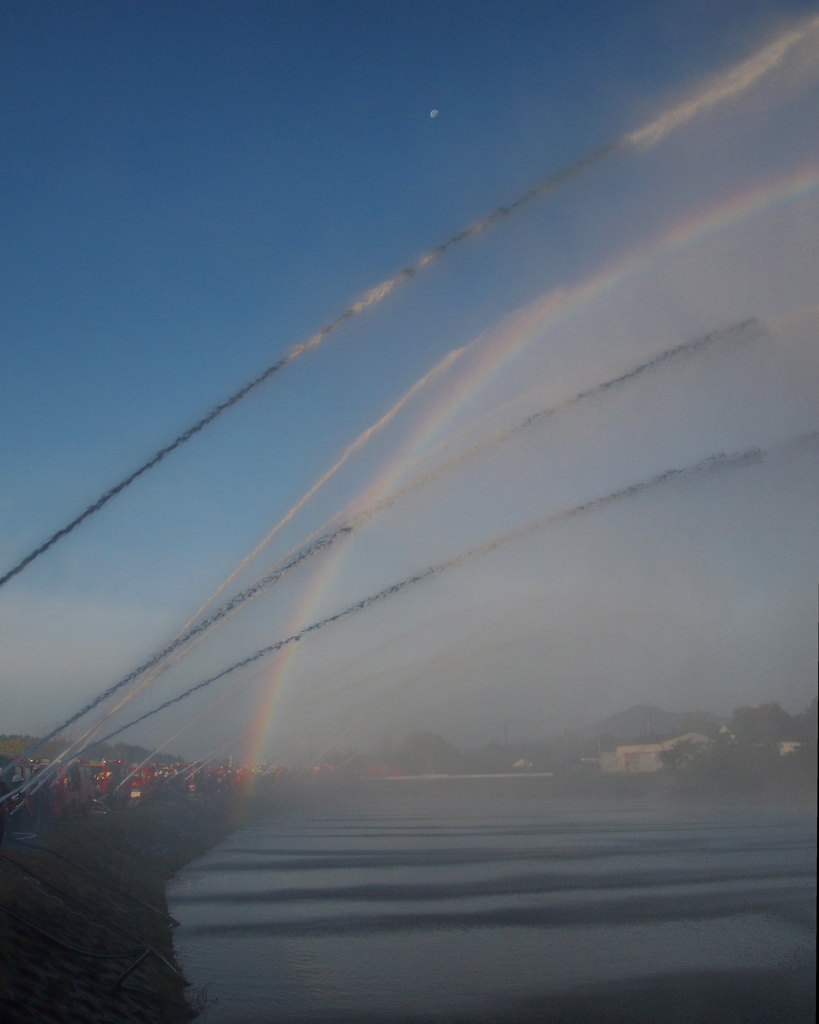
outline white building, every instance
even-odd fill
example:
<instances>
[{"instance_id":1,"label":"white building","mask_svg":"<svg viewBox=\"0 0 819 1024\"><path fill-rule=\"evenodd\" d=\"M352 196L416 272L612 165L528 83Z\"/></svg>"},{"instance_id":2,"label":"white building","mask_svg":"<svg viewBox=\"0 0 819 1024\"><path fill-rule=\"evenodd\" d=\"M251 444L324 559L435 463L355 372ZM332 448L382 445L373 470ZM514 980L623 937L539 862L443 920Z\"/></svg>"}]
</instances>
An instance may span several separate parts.
<instances>
[{"instance_id":1,"label":"white building","mask_svg":"<svg viewBox=\"0 0 819 1024\"><path fill-rule=\"evenodd\" d=\"M661 753L671 749L681 742L708 743L709 737L693 731L660 743L618 746L614 752L601 753L601 770L606 773L625 772L656 772L662 768Z\"/></svg>"}]
</instances>

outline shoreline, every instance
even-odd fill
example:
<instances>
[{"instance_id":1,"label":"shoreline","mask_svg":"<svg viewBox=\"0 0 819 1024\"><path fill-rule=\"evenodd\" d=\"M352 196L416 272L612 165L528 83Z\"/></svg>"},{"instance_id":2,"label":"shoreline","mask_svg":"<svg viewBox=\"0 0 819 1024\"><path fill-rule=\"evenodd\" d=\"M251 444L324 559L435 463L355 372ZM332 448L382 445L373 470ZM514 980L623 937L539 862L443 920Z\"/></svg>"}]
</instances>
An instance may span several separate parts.
<instances>
[{"instance_id":1,"label":"shoreline","mask_svg":"<svg viewBox=\"0 0 819 1024\"><path fill-rule=\"evenodd\" d=\"M546 800L660 799L671 804L710 804L728 799L736 805L739 795L682 793L661 785L659 779L626 777L574 778L533 773L513 776L432 776L360 779L335 777L287 779L249 792L234 790L207 798L179 798L50 824L41 834L8 835L0 850L0 1014L5 1024L66 1024L180 1024L195 1019L206 1008L206 996L187 982L174 945L174 922L167 911L166 883L187 864L206 853L238 829L294 808L392 795L399 805L419 792L458 789L499 798L510 792ZM791 792L784 802L803 807L815 806L815 793ZM784 793L738 799L762 807L773 801L782 806Z\"/></svg>"},{"instance_id":2,"label":"shoreline","mask_svg":"<svg viewBox=\"0 0 819 1024\"><path fill-rule=\"evenodd\" d=\"M571 773L521 772L516 773L472 774L436 774L401 776L362 777L359 781L359 792L393 791L410 793L425 789L446 788L487 795L513 792L517 795L561 800L640 799L666 801L670 806L688 803L705 805L722 802L763 807L771 805L816 809L817 789L814 779L798 786L773 783L752 788L719 784L719 780L696 780L692 782L662 773Z\"/></svg>"},{"instance_id":3,"label":"shoreline","mask_svg":"<svg viewBox=\"0 0 819 1024\"><path fill-rule=\"evenodd\" d=\"M59 1024L69 1020L76 1024L181 1024L198 1016L202 1002L185 978L172 941L175 922L168 912L164 885L177 871L259 814L262 809L238 793L228 793L199 804L183 798L172 803L155 803L50 824L39 833L8 834L0 850L0 1015L6 1024Z\"/></svg>"}]
</instances>

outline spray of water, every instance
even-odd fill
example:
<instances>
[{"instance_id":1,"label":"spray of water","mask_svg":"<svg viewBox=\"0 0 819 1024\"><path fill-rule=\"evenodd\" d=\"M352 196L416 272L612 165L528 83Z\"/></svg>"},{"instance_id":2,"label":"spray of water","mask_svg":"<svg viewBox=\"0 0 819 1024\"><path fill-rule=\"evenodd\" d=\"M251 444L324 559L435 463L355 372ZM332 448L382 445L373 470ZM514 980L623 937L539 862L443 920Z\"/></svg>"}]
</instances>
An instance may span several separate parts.
<instances>
[{"instance_id":1,"label":"spray of water","mask_svg":"<svg viewBox=\"0 0 819 1024\"><path fill-rule=\"evenodd\" d=\"M169 643L145 662L110 687L29 750L29 754L129 684L142 677L140 682L98 723L62 752L61 757L67 756L73 749L89 740L102 724L152 682L173 663L167 659L175 653L180 657L189 650L196 640L204 638L215 626L228 618L247 600L264 593L286 573L307 558L330 545L342 535L349 532L349 528L340 528L310 544L312 537L280 560L275 567L206 618L197 622L201 613L344 465L349 459L365 447L368 442L391 422L411 399L451 367L467 351L465 347L450 352L403 394L381 418L364 431L345 449L337 460L275 525L263 539L213 592Z\"/></svg>"},{"instance_id":2,"label":"spray of water","mask_svg":"<svg viewBox=\"0 0 819 1024\"><path fill-rule=\"evenodd\" d=\"M414 478L401 488L356 514L351 513L355 505L360 504L361 498L336 515L306 538L301 545L312 545L315 537L320 536L330 541L336 539L342 531L351 532L363 525L379 512L389 508L401 498L436 479L440 476L508 440L529 427L541 424L554 415L576 404L602 396L610 390L634 381L676 359L695 355L718 342L748 340L759 335L765 328L758 318L748 318L666 350L620 375L529 415L515 425L492 435ZM327 533L332 523L349 516L344 524ZM243 567L261 550L261 545L242 562ZM259 583L274 576L271 566L271 571L259 579ZM253 596L261 592L255 583L250 590ZM276 533L277 525L268 537Z\"/></svg>"},{"instance_id":3,"label":"spray of water","mask_svg":"<svg viewBox=\"0 0 819 1024\"><path fill-rule=\"evenodd\" d=\"M784 33L756 53L717 76L704 88L644 126L624 136L623 142L628 144L649 147L657 144L678 128L727 101L739 96L765 76L780 66L791 51L800 43L813 38L814 45L819 34L819 17L813 17L798 27Z\"/></svg>"},{"instance_id":4,"label":"spray of water","mask_svg":"<svg viewBox=\"0 0 819 1024\"><path fill-rule=\"evenodd\" d=\"M382 690L377 695L370 695L358 701L356 707L365 706L369 713L379 706L386 706L399 693L420 680L426 679L426 684L419 686L415 686L413 692L416 697L426 694L431 691L439 691L441 687L441 670L449 666L457 664L463 657L463 651L457 651L445 656L437 654L418 664L410 675L405 675L396 682ZM353 722L344 729L334 733L320 753L320 760L325 759L332 750L337 750L344 739L360 727L354 710L349 714ZM327 700L360 688L380 677L380 674L340 686L323 694L322 699ZM514 648L519 642L519 638L505 641L494 641L479 645L469 653L471 657L497 651L506 647ZM291 734L287 739L292 742L294 738Z\"/></svg>"},{"instance_id":5,"label":"spray of water","mask_svg":"<svg viewBox=\"0 0 819 1024\"><path fill-rule=\"evenodd\" d=\"M358 499L344 510L336 514L321 527L312 533L273 566L245 592L253 598L267 592L266 581L275 581L278 568L297 551L312 544L316 537L325 537L330 543L343 533L359 528L380 511L388 509L401 498L510 439L526 428L544 423L552 416L574 405L603 395L612 389L635 381L677 359L696 355L706 348L720 342L733 343L752 341L766 332L767 324L756 318L748 318L666 350L618 376L529 415L515 425L486 438L411 480L403 487L354 516L353 509L363 499ZM265 539L240 565L243 569L278 529L278 524ZM223 620L222 615L213 616L213 624L197 634L197 639L202 639ZM792 314L786 314L771 321L772 326L788 320ZM330 531L332 523L347 517L345 524ZM239 603L235 599L230 602L233 611L238 610ZM119 710L119 705L106 716L106 720ZM815 312L815 307L800 312Z\"/></svg>"},{"instance_id":6,"label":"spray of water","mask_svg":"<svg viewBox=\"0 0 819 1024\"><path fill-rule=\"evenodd\" d=\"M552 416L576 404L600 397L612 389L625 385L678 359L692 357L719 342L752 338L762 330L762 323L753 317L666 350L622 374L530 415L508 429L492 435L413 479L403 487L358 513L328 532L326 524L305 539L300 546L206 617L185 628L166 646L153 654L143 663L103 691L39 741L26 753L29 754L93 710L129 684L151 672L97 723L62 753L62 758L85 743L84 749L91 745L88 741L99 728L170 665L168 658L175 654L182 656L198 641L222 624L248 601L265 594L287 574L313 556L327 549L341 537L351 533L410 493L506 441L525 429L542 423ZM272 529L260 545L244 559L228 579L233 578L306 503L343 463L392 418L410 397L433 378L448 368L464 350L460 349L451 353L417 383L375 424L357 438L334 464Z\"/></svg>"},{"instance_id":7,"label":"spray of water","mask_svg":"<svg viewBox=\"0 0 819 1024\"><path fill-rule=\"evenodd\" d=\"M148 711L105 736L100 742L106 742L137 724L179 703L216 682L332 624L348 618L423 581L457 568L474 559L549 526L557 525L583 515L599 511L621 500L638 496L671 482L701 477L760 462L768 455L783 454L816 443L819 439L819 431L797 437L766 451L756 448L728 455L723 453L715 454L684 468L673 468L619 490L529 523L404 579L351 605L259 650Z\"/></svg>"},{"instance_id":8,"label":"spray of water","mask_svg":"<svg viewBox=\"0 0 819 1024\"><path fill-rule=\"evenodd\" d=\"M755 318L750 318L666 350L655 357L642 363L619 376L580 392L560 402L530 414L512 426L489 436L416 477L400 488L350 520L349 526L357 527L380 511L390 508L394 503L421 487L431 483L445 473L504 443L530 427L540 425L553 416L577 404L600 397L609 391L638 379L675 359L694 355L715 343L727 340L748 339L757 335L762 328L762 322Z\"/></svg>"},{"instance_id":9,"label":"spray of water","mask_svg":"<svg viewBox=\"0 0 819 1024\"><path fill-rule=\"evenodd\" d=\"M160 651L99 694L60 725L41 739L28 753L32 752L83 717L103 702L199 634L203 634L249 599L262 593L283 577L287 573L317 552L326 548L342 535L351 532L351 526L343 526L333 533L323 537L302 551L283 566L258 580L249 588L233 596L231 600L181 635Z\"/></svg>"},{"instance_id":10,"label":"spray of water","mask_svg":"<svg viewBox=\"0 0 819 1024\"><path fill-rule=\"evenodd\" d=\"M272 528L253 550L247 555L205 601L197 613L196 617L244 570L273 539L307 504L335 474L377 434L389 424L411 399L450 368L466 351L468 345L450 352L426 374L413 384L383 416L359 435L342 453L336 461L308 490Z\"/></svg>"},{"instance_id":11,"label":"spray of water","mask_svg":"<svg viewBox=\"0 0 819 1024\"><path fill-rule=\"evenodd\" d=\"M216 707L220 706L231 696L235 693L237 688L233 688L220 696L197 715L189 720L179 729L154 749L138 764L132 770L116 787L115 791L126 785L137 772L147 764L151 763L157 755L164 750L194 725L213 711ZM90 747L78 751L77 757L82 756Z\"/></svg>"},{"instance_id":12,"label":"spray of water","mask_svg":"<svg viewBox=\"0 0 819 1024\"><path fill-rule=\"evenodd\" d=\"M220 744L217 748L211 750L205 758L197 762L178 778L182 781L189 779L205 768L231 747L239 742L249 731L251 727L246 727L239 733L233 736L225 743Z\"/></svg>"},{"instance_id":13,"label":"spray of water","mask_svg":"<svg viewBox=\"0 0 819 1024\"><path fill-rule=\"evenodd\" d=\"M104 493L77 516L27 555L0 577L0 588L134 482L302 354L319 346L333 330L382 301L399 285L415 277L431 263L445 255L449 250L513 214L535 200L549 195L584 171L597 164L617 150L628 148L651 148L677 129L726 102L736 98L784 62L798 44L804 42L816 43L819 33L819 17L815 17L782 34L755 54L719 75L689 98L645 125L610 142L547 177L509 204L501 206L449 238L391 277L370 290L335 318L323 326L305 342L296 345L269 367L211 410L167 445L161 448L139 467Z\"/></svg>"}]
</instances>

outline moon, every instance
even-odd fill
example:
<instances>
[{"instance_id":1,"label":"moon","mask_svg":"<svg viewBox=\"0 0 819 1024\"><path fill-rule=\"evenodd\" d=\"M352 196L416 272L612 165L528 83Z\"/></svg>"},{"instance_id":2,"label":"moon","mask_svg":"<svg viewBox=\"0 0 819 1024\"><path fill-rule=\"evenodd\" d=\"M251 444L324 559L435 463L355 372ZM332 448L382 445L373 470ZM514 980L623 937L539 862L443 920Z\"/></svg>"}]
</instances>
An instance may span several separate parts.
<instances>
[{"instance_id":1,"label":"moon","mask_svg":"<svg viewBox=\"0 0 819 1024\"><path fill-rule=\"evenodd\" d=\"M437 109L432 109L429 114L430 118L435 118L438 116L439 112Z\"/></svg>"}]
</instances>

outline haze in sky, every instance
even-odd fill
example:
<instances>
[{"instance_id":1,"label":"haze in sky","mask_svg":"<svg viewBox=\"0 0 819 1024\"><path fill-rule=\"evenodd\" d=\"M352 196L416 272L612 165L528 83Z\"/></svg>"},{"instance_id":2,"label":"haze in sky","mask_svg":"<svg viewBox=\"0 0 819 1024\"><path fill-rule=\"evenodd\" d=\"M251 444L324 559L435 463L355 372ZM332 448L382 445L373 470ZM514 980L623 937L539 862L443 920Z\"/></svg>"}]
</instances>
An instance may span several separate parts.
<instances>
[{"instance_id":1,"label":"haze in sky","mask_svg":"<svg viewBox=\"0 0 819 1024\"><path fill-rule=\"evenodd\" d=\"M2 732L48 733L122 679L128 681L71 727L73 737L104 735L279 640L302 636L123 733L121 739L202 756L221 745L251 759L304 760L308 750L377 745L428 728L458 743L529 739L585 724L636 702L714 711L774 699L797 711L815 692L819 289L819 22L806 3L367 3L338 4L6 4L1 14L4 217L0 480L0 572L6 571L215 406L350 309L359 309L19 573L0 590ZM311 632L305 628L420 575L424 577ZM477 222L482 225L442 254L435 248ZM541 183L599 153L575 173Z\"/></svg>"}]
</instances>

